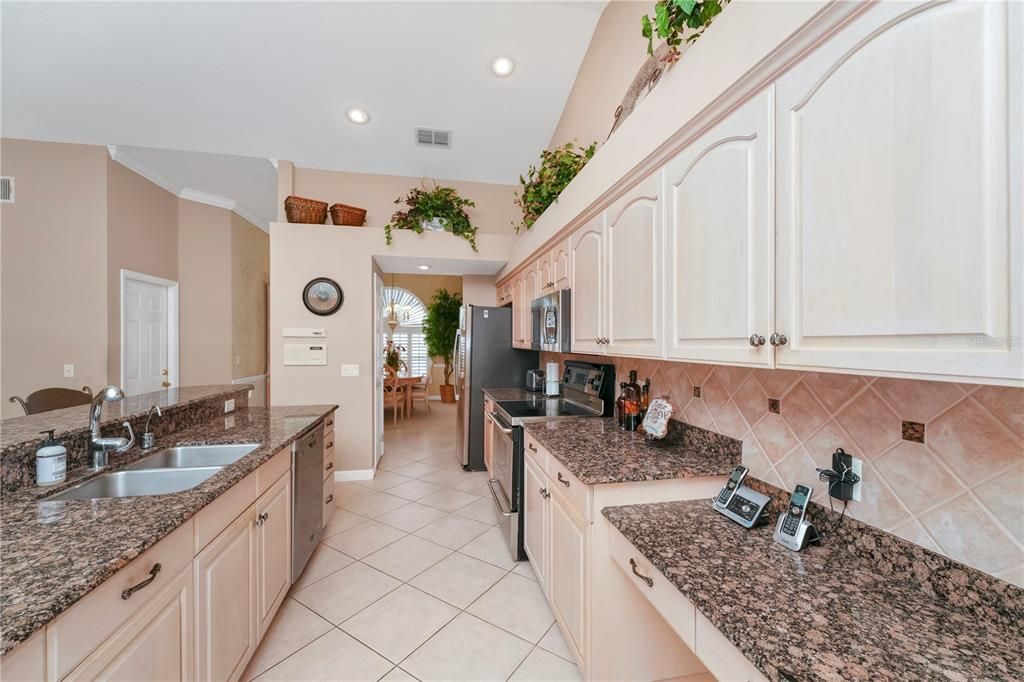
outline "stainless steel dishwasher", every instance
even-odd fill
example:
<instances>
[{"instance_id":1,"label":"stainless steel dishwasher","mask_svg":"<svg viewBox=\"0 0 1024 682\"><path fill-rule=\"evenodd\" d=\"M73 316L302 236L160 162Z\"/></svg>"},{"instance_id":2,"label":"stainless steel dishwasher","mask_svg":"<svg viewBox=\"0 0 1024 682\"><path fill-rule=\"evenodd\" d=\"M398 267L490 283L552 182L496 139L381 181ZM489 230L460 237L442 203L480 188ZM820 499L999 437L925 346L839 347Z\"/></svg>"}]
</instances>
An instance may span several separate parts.
<instances>
[{"instance_id":1,"label":"stainless steel dishwasher","mask_svg":"<svg viewBox=\"0 0 1024 682\"><path fill-rule=\"evenodd\" d=\"M323 534L322 475L324 443L324 427L321 422L317 427L303 435L292 444L292 517L293 521L292 536L292 582L297 581Z\"/></svg>"}]
</instances>

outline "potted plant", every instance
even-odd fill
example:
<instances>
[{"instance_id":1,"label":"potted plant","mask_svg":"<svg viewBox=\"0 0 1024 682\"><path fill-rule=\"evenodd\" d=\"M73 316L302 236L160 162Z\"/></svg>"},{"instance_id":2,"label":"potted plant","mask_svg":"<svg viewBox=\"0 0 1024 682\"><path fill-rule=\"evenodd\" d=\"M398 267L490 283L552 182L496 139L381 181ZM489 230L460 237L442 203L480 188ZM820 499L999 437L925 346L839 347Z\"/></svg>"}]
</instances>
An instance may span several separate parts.
<instances>
[{"instance_id":1,"label":"potted plant","mask_svg":"<svg viewBox=\"0 0 1024 682\"><path fill-rule=\"evenodd\" d=\"M392 229L410 230L420 235L426 230L445 230L468 241L473 249L477 251L475 239L478 229L471 222L465 211L466 207L475 207L475 202L462 198L453 188L434 185L434 189L422 188L414 188L404 197L399 197L394 203L407 205L407 210L398 210L392 215L391 220L385 227L386 244L392 244Z\"/></svg>"},{"instance_id":2,"label":"potted plant","mask_svg":"<svg viewBox=\"0 0 1024 682\"><path fill-rule=\"evenodd\" d=\"M563 190L593 156L597 147L596 141L584 149L571 142L555 149L542 151L540 167L530 166L526 177L520 176L521 192L516 193L516 204L522 209L523 221L515 226L516 233L523 229L529 230L542 213L555 201Z\"/></svg>"},{"instance_id":3,"label":"potted plant","mask_svg":"<svg viewBox=\"0 0 1024 682\"><path fill-rule=\"evenodd\" d=\"M679 53L678 46L682 44L684 30L689 29L693 31L685 39L687 43L693 43L698 39L730 0L658 0L655 5L655 15L653 19L645 14L642 18L642 34L648 41L648 55L654 55L653 40L655 34L666 41L670 50L666 60L671 63L678 59Z\"/></svg>"},{"instance_id":4,"label":"potted plant","mask_svg":"<svg viewBox=\"0 0 1024 682\"><path fill-rule=\"evenodd\" d=\"M397 373L408 367L402 356L406 349L402 346L394 344L390 339L386 345L384 351L384 365L391 368Z\"/></svg>"},{"instance_id":5,"label":"potted plant","mask_svg":"<svg viewBox=\"0 0 1024 682\"><path fill-rule=\"evenodd\" d=\"M462 301L461 293L450 294L446 289L439 289L433 296L431 302L427 307L427 313L422 326L428 357L441 357L444 362L444 383L439 387L442 403L455 403L455 387L450 383L453 370L453 357L455 338L459 323L459 318Z\"/></svg>"}]
</instances>

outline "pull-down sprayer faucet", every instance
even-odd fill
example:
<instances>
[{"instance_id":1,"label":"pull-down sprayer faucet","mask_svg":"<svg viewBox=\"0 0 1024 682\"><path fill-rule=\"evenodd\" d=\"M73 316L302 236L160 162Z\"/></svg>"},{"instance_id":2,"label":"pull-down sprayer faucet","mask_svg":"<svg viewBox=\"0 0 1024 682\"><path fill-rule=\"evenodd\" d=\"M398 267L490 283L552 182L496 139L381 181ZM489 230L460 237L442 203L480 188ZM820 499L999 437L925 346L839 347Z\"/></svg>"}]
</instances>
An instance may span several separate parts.
<instances>
[{"instance_id":1,"label":"pull-down sprayer faucet","mask_svg":"<svg viewBox=\"0 0 1024 682\"><path fill-rule=\"evenodd\" d=\"M102 437L100 430L100 421L104 402L118 402L124 398L124 392L119 388L112 385L100 391L92 401L90 409L90 433L88 446L92 468L101 468L108 465L108 451L121 452L133 447L135 439L130 423L126 420L123 424L129 432L129 438L117 437Z\"/></svg>"}]
</instances>

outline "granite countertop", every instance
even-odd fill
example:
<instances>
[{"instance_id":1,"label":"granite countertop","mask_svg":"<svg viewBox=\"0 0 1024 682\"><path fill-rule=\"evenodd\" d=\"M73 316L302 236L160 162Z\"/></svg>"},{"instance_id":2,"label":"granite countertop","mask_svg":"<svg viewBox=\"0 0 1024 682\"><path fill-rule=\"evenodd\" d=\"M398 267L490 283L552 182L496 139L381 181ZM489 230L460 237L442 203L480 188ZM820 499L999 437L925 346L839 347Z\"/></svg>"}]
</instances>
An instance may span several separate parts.
<instances>
[{"instance_id":1,"label":"granite countertop","mask_svg":"<svg viewBox=\"0 0 1024 682\"><path fill-rule=\"evenodd\" d=\"M525 431L532 436L584 484L588 485L724 475L728 475L741 461L741 443L734 439L678 422L673 422L673 433L663 441L649 440L643 433L622 431L611 418L582 418L563 418L524 424Z\"/></svg>"},{"instance_id":2,"label":"granite countertop","mask_svg":"<svg viewBox=\"0 0 1024 682\"><path fill-rule=\"evenodd\" d=\"M496 401L518 401L535 399L544 397L543 392L533 391L529 391L522 387L498 387L494 388L483 388L482 391L486 396ZM553 399L557 399L561 396L552 396Z\"/></svg>"},{"instance_id":3,"label":"granite countertop","mask_svg":"<svg viewBox=\"0 0 1024 682\"><path fill-rule=\"evenodd\" d=\"M706 617L770 679L819 680L1024 679L1024 590L907 543L910 547L894 548L893 537L867 528L856 532L857 522L847 519L840 532L824 543L795 554L772 541L773 524L748 531L712 510L707 500L603 508L602 513Z\"/></svg>"},{"instance_id":4,"label":"granite countertop","mask_svg":"<svg viewBox=\"0 0 1024 682\"><path fill-rule=\"evenodd\" d=\"M143 452L139 447L111 458L112 468L119 468L166 446L195 444L260 443L260 447L190 490L164 495L60 501L42 499L83 480L83 470L69 472L68 482L51 488L30 487L16 493L5 494L0 502L0 537L4 543L0 569L0 655L7 653L151 546L163 538L337 408L325 405L241 409L158 440L156 449Z\"/></svg>"}]
</instances>

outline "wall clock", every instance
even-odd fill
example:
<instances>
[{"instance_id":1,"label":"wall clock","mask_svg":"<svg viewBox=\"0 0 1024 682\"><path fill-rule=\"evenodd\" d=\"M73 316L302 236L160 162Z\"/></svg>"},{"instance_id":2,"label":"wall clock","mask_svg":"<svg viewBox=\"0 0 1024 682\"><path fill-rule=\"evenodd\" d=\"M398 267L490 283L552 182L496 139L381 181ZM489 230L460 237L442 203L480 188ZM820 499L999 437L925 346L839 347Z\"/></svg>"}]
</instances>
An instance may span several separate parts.
<instances>
[{"instance_id":1,"label":"wall clock","mask_svg":"<svg viewBox=\"0 0 1024 682\"><path fill-rule=\"evenodd\" d=\"M318 277L308 282L303 291L303 303L308 310L316 315L325 316L332 315L343 305L344 295L340 286L334 280L324 277Z\"/></svg>"}]
</instances>

